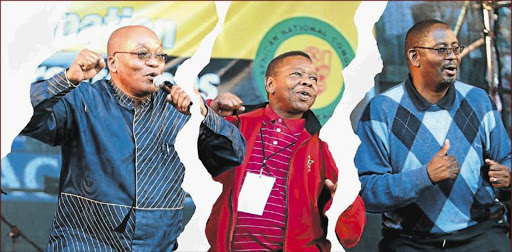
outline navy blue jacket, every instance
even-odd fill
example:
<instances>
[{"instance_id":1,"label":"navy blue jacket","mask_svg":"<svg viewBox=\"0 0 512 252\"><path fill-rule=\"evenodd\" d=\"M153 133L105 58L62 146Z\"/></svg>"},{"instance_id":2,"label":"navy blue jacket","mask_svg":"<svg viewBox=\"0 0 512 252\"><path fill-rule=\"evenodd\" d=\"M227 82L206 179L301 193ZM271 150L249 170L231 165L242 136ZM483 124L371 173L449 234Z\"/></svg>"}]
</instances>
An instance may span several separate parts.
<instances>
[{"instance_id":1,"label":"navy blue jacket","mask_svg":"<svg viewBox=\"0 0 512 252\"><path fill-rule=\"evenodd\" d=\"M48 144L62 146L62 167L60 177L60 192L58 205L47 250L65 250L82 251L95 248L101 251L108 250L168 251L172 249L180 232L185 193L181 187L185 170L174 147L176 135L190 117L180 113L171 105L165 101L166 94L160 90L137 105L118 88L107 80L101 80L94 83L75 86L66 80L65 74L61 72L48 80L32 83L31 98L35 113L22 133ZM245 141L236 127L229 123L209 109L208 113L201 126L198 146L200 159L214 177L230 168L240 165L245 153Z\"/></svg>"}]
</instances>

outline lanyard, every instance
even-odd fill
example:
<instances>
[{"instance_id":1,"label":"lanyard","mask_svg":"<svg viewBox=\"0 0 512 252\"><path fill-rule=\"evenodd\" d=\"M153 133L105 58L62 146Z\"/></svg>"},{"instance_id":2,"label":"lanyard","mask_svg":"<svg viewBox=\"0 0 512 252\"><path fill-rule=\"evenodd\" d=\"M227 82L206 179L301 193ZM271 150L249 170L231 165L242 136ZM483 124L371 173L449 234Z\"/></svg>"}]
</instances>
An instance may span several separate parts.
<instances>
[{"instance_id":1,"label":"lanyard","mask_svg":"<svg viewBox=\"0 0 512 252\"><path fill-rule=\"evenodd\" d=\"M262 167L261 167L259 176L261 177L263 170L264 167L268 167L266 163L266 161L270 159L272 157L288 148L295 144L297 141L297 140L289 144L276 152L272 154L267 157L265 155L265 145L264 138L262 133L262 129L260 127L260 135L262 146L262 154L263 158ZM270 169L268 169L269 173L273 175L270 171Z\"/></svg>"}]
</instances>

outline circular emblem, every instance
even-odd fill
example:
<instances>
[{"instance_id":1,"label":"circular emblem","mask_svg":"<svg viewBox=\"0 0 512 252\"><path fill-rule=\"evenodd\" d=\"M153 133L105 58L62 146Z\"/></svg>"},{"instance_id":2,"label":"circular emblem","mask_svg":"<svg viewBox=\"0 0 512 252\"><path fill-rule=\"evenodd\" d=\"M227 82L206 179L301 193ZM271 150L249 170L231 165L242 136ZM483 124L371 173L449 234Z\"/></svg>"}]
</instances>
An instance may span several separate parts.
<instances>
[{"instance_id":1,"label":"circular emblem","mask_svg":"<svg viewBox=\"0 0 512 252\"><path fill-rule=\"evenodd\" d=\"M266 68L273 58L282 53L293 50L301 50L307 53L312 58L315 69L318 75L318 94L315 103L312 108L322 125L329 119L341 98L344 90L344 84L341 72L352 60L355 56L352 48L349 43L341 33L329 24L320 20L309 17L294 17L279 22L266 33L259 46L253 64L253 78L257 89L262 97L267 101L267 94L264 84Z\"/></svg>"}]
</instances>

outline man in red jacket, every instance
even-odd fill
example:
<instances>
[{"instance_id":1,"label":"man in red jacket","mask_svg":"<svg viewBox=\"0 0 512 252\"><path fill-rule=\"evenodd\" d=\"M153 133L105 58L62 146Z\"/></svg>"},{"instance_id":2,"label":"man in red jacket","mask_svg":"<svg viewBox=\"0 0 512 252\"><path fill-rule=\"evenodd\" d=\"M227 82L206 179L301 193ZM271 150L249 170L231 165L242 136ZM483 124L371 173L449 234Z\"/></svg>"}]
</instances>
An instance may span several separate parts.
<instances>
[{"instance_id":1,"label":"man in red jacket","mask_svg":"<svg viewBox=\"0 0 512 252\"><path fill-rule=\"evenodd\" d=\"M310 109L315 101L318 89L316 72L310 56L301 51L291 51L278 56L270 62L266 72L265 85L269 101L253 111L239 116L232 116L225 118L237 125L246 140L246 155L242 165L213 178L223 184L223 191L214 205L206 227L206 234L211 246L210 251L330 251L331 243L326 239L328 222L325 213L330 207L338 179L338 170L326 143L320 140L318 136L321 125ZM355 246L359 240L366 221L364 205L359 195L351 206L340 215L335 228L339 241L346 248ZM221 95L210 107L221 114L238 109L243 102L237 97L230 93Z\"/></svg>"}]
</instances>

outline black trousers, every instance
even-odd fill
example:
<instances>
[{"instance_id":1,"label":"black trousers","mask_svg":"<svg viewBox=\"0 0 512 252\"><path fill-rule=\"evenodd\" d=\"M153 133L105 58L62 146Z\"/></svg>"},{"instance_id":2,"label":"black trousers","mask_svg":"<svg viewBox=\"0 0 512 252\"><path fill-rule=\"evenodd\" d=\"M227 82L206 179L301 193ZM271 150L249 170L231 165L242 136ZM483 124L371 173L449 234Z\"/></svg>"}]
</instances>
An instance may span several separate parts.
<instances>
[{"instance_id":1,"label":"black trousers","mask_svg":"<svg viewBox=\"0 0 512 252\"><path fill-rule=\"evenodd\" d=\"M466 252L470 251L487 252L511 252L511 241L507 234L510 230L508 223L504 224L500 224L494 220L488 220L463 230L449 234L435 237L429 237L404 234L400 231L386 228L382 230L383 239L379 242L379 251L383 252L420 251L424 251L433 252L437 251L450 252Z\"/></svg>"}]
</instances>

